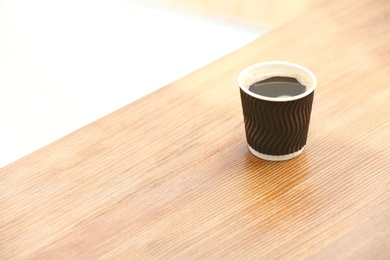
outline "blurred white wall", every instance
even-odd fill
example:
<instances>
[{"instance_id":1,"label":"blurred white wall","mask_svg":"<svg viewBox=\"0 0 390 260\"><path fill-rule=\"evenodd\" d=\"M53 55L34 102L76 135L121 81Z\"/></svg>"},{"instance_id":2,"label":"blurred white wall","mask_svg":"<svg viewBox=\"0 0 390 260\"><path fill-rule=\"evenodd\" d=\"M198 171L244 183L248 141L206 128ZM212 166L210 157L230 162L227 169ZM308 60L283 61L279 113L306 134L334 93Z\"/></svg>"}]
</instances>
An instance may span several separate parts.
<instances>
[{"instance_id":1,"label":"blurred white wall","mask_svg":"<svg viewBox=\"0 0 390 260\"><path fill-rule=\"evenodd\" d=\"M69 0L65 1L41 0L0 0L0 168L5 165L135 100L173 81L250 42L263 33L231 24L226 24L203 17L180 13L143 4L139 1L123 0Z\"/></svg>"}]
</instances>

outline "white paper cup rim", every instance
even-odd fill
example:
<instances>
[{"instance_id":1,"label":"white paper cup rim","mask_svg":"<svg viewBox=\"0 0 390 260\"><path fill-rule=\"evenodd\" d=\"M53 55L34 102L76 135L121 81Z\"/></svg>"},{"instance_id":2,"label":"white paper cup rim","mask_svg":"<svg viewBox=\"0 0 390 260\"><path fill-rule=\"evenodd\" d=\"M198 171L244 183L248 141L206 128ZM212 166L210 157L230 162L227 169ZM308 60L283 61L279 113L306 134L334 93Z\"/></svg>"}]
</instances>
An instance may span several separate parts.
<instances>
[{"instance_id":1,"label":"white paper cup rim","mask_svg":"<svg viewBox=\"0 0 390 260\"><path fill-rule=\"evenodd\" d=\"M240 88L246 93L251 96L255 98L273 102L284 102L296 100L300 99L308 95L314 91L317 85L317 81L315 75L308 69L300 65L291 62L283 61L268 61L254 64L244 69L239 75L237 80ZM271 97L265 96L254 93L249 90L249 86L256 82L275 76L279 76L292 77L296 78L301 84L305 85L307 89L304 93L295 96Z\"/></svg>"}]
</instances>

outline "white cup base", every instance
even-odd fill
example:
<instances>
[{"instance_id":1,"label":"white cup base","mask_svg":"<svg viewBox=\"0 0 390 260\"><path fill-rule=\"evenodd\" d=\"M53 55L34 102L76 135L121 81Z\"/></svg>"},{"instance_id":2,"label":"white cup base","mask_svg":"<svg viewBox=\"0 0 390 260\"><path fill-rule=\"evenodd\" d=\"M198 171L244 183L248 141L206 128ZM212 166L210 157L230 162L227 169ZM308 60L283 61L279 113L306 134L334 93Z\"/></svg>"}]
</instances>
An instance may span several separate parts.
<instances>
[{"instance_id":1,"label":"white cup base","mask_svg":"<svg viewBox=\"0 0 390 260\"><path fill-rule=\"evenodd\" d=\"M289 154L283 155L271 155L265 154L258 152L248 145L248 147L251 153L257 157L265 160L272 161L282 161L291 159L299 155L303 152L304 148L305 147L301 147L303 148L295 152Z\"/></svg>"}]
</instances>

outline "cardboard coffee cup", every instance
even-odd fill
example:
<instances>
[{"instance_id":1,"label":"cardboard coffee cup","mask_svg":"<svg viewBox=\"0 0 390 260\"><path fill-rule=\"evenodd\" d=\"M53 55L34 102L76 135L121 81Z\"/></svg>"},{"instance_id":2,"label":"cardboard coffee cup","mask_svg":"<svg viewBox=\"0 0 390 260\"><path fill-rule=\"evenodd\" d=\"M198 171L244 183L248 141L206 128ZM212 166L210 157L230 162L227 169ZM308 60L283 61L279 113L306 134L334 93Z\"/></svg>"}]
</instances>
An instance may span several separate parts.
<instances>
[{"instance_id":1,"label":"cardboard coffee cup","mask_svg":"<svg viewBox=\"0 0 390 260\"><path fill-rule=\"evenodd\" d=\"M246 136L249 149L254 155L265 160L278 161L291 159L302 153L306 144L314 95L314 91L317 83L315 75L305 67L289 62L273 61L271 62L264 62L255 64L243 70L238 76ZM274 83L279 81L283 83Z\"/></svg>"}]
</instances>

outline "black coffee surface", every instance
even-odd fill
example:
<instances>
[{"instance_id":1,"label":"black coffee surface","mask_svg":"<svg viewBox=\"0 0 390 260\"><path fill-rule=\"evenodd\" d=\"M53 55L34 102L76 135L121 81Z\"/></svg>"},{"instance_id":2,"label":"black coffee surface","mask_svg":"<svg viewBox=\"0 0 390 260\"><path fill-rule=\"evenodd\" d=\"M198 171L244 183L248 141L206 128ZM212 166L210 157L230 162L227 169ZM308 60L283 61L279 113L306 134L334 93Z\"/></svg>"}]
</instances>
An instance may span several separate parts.
<instances>
[{"instance_id":1,"label":"black coffee surface","mask_svg":"<svg viewBox=\"0 0 390 260\"><path fill-rule=\"evenodd\" d=\"M253 83L249 88L250 91L256 94L268 97L289 97L299 95L306 91L306 87L300 83L297 79L290 77L283 77L280 76L268 78L264 80Z\"/></svg>"}]
</instances>

